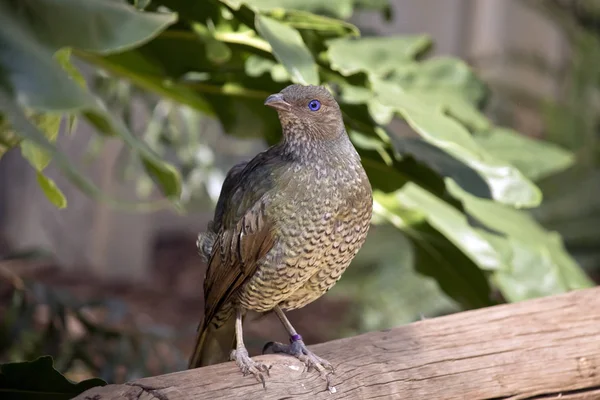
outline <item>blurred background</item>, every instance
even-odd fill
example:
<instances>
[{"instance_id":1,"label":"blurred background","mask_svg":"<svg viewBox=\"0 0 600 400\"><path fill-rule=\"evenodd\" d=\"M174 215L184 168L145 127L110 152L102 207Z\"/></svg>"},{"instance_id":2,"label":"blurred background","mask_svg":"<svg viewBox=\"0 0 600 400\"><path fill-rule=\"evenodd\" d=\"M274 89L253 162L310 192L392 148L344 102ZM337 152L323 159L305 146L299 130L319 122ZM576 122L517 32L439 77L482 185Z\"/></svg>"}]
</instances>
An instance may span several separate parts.
<instances>
[{"instance_id":1,"label":"blurred background","mask_svg":"<svg viewBox=\"0 0 600 400\"><path fill-rule=\"evenodd\" d=\"M277 121L260 109L264 96L294 81L265 22L253 28L271 45L274 56L237 47L239 25L222 21L245 21L249 12L263 13L279 23L299 30L318 67L321 80L338 88L353 140L363 155L399 172L398 177L368 169L374 188L380 190L373 224L366 244L342 279L328 294L306 308L288 313L291 321L309 345L469 309L553 294L600 283L600 185L598 133L600 98L600 1L520 0L414 0L340 1L340 9L290 0L269 8L236 8L235 1L212 1L204 18L191 18L201 12L178 1L131 1L132 8L164 12L166 7L179 12L180 20L136 53L145 57L143 68L132 50L124 56L73 50L72 64L85 78L88 87L128 129L182 173L178 209L159 203L163 198L130 150L128 141L100 134L92 119L79 118L72 130L70 120L63 119L55 144L108 197L139 203L122 208L82 190L55 161L42 169L69 202L61 209L43 194L56 193L40 184L41 178L22 148L6 142L11 128L5 125L0 160L0 362L27 360L46 353L54 356L56 368L75 380L96 375L112 383L184 369L203 310L202 283L205 268L195 249L196 236L208 224L226 172L235 163L252 157L278 138ZM462 144L498 170L488 175L469 164L469 152L444 154L443 138L416 141L428 128L403 107L390 111L390 104L361 101L358 89L375 91L377 81L368 70L343 70L344 57L362 56L342 46L323 57L325 39L342 37L353 30L330 19L343 19L359 28L363 37L407 38L416 47L425 34L431 42L400 60L401 49L390 45L381 57L397 61L379 80L407 73L395 66L417 66L414 91L437 90L435 85L456 85L461 93L474 93L468 107L453 110L452 101L431 104L431 114L447 108L475 139ZM266 341L286 339L277 319L269 315L246 324L246 340L252 354L258 353ZM185 92L172 93L173 83L145 79L161 73L196 88L216 111L212 116ZM202 43L198 48L172 47L158 41L175 38L184 30L195 33ZM494 183L510 176L517 193L533 193L529 200L501 198ZM472 69L437 70L426 60L464 60ZM180 62L179 71L151 69L167 61ZM236 93L247 93L253 104L236 98ZM244 78L231 78L240 64ZM361 132L361 115L370 125ZM463 237L476 234L476 244ZM417 75L429 67L432 75ZM532 200L540 191L544 201ZM231 102L218 102L231 94Z\"/></svg>"}]
</instances>

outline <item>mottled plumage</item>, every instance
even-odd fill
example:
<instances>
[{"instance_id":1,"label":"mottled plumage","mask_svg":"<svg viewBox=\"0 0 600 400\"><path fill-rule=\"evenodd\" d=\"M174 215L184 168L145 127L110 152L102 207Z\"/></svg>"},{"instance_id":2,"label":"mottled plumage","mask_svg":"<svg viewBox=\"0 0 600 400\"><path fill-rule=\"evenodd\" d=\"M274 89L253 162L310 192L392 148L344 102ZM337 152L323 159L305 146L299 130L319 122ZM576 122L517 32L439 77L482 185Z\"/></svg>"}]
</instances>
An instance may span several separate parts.
<instances>
[{"instance_id":1,"label":"mottled plumage","mask_svg":"<svg viewBox=\"0 0 600 400\"><path fill-rule=\"evenodd\" d=\"M366 237L372 213L372 195L370 185L357 153L346 134L339 106L324 87L292 85L267 100L266 104L277 109L283 130L283 140L246 163L241 163L232 168L225 179L214 217L207 231L198 237L198 249L208 263L205 285L205 318L200 327L196 350L190 362L190 368L225 360L233 342L234 310L265 312L278 307L284 311L302 307L318 298L334 285L360 248ZM320 109L314 110L318 103L308 104L317 99Z\"/></svg>"}]
</instances>

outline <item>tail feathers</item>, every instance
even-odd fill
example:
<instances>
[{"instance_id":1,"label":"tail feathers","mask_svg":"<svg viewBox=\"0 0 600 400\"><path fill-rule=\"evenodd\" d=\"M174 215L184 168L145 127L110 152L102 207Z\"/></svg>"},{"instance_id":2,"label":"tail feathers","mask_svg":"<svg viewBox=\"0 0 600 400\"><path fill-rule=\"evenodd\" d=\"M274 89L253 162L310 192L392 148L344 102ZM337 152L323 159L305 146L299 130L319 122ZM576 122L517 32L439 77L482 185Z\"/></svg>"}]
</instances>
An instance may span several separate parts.
<instances>
[{"instance_id":1,"label":"tail feathers","mask_svg":"<svg viewBox=\"0 0 600 400\"><path fill-rule=\"evenodd\" d=\"M235 334L235 316L231 315L219 328L215 328L213 324L201 322L196 341L195 348L189 363L188 368L196 368L225 362L229 360L230 352L234 348Z\"/></svg>"}]
</instances>

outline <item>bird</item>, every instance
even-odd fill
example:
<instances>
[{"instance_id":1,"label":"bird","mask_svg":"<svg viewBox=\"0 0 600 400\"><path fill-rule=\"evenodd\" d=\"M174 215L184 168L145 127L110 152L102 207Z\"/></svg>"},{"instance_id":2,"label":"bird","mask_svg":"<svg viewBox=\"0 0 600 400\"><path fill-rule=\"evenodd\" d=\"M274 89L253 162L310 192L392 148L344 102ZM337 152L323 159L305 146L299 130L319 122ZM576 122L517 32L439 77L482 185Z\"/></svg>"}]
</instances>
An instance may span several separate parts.
<instances>
[{"instance_id":1,"label":"bird","mask_svg":"<svg viewBox=\"0 0 600 400\"><path fill-rule=\"evenodd\" d=\"M310 370L315 368L330 386L330 377L334 370L332 364L309 350L284 313L305 306L323 295L337 282L366 240L371 220L373 204L372 189L358 153L348 137L340 108L333 95L323 86L293 84L266 98L264 104L276 110L282 129L282 140L248 161L237 164L227 173L217 202L213 219L204 232L198 235L197 245L200 255L208 263L204 284L205 313L198 329L195 347L189 362L189 369L233 360L244 375L251 374L264 385L270 366L250 358L243 339L243 321L248 312L275 313L289 335L290 344L268 342L264 349L298 358Z\"/></svg>"}]
</instances>

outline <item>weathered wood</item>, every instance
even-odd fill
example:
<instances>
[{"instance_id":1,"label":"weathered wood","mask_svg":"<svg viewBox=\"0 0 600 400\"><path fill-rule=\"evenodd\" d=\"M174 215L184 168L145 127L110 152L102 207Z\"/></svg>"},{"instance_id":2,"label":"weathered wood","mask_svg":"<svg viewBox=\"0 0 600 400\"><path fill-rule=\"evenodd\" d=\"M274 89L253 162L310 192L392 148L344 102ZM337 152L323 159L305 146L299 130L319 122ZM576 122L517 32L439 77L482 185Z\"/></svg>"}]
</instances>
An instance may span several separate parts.
<instances>
[{"instance_id":1,"label":"weathered wood","mask_svg":"<svg viewBox=\"0 0 600 400\"><path fill-rule=\"evenodd\" d=\"M142 379L123 385L113 385L92 389L78 396L77 400L139 399L179 400L184 399L386 399L534 399L556 398L574 400L600 399L600 287L547 298L478 310L417 322L406 326L312 346L314 351L332 362L337 367L333 380L336 390L333 394L325 390L325 384L315 372L305 372L299 362L289 356L265 355L256 358L273 365L265 390L251 376L243 377L234 364L230 363Z\"/></svg>"}]
</instances>

